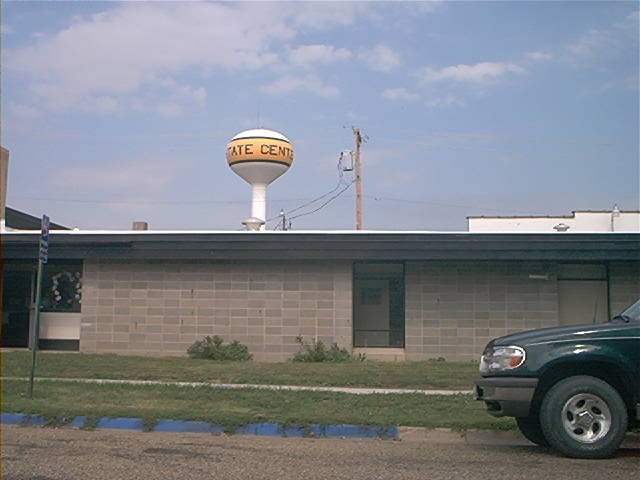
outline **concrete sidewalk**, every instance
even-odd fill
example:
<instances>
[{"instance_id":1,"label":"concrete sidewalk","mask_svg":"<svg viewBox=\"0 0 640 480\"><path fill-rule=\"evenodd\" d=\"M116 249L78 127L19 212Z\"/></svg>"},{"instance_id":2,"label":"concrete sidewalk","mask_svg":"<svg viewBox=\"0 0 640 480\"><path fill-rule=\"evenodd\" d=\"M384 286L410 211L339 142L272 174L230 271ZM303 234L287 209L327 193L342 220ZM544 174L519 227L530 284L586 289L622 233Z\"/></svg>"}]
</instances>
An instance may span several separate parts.
<instances>
[{"instance_id":1,"label":"concrete sidewalk","mask_svg":"<svg viewBox=\"0 0 640 480\"><path fill-rule=\"evenodd\" d=\"M206 387L214 389L257 389L279 391L306 391L342 393L358 395L385 394L409 394L432 395L472 395L472 390L438 390L374 388L340 387L303 386L281 385L247 384L238 384L203 382L182 382L168 381L134 380L97 379L77 378L65 378L41 377L34 380L38 382L58 382L100 384L157 385L195 388L200 387ZM2 377L1 380L15 380L28 381L27 377Z\"/></svg>"}]
</instances>

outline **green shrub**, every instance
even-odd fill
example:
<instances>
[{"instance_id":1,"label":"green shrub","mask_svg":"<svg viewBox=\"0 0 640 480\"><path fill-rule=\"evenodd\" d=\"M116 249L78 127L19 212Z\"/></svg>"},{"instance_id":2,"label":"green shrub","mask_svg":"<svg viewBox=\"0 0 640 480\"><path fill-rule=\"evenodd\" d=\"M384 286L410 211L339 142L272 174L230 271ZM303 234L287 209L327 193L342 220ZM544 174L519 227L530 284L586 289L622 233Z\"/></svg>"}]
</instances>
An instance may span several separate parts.
<instances>
[{"instance_id":1,"label":"green shrub","mask_svg":"<svg viewBox=\"0 0 640 480\"><path fill-rule=\"evenodd\" d=\"M219 361L247 361L252 360L253 356L249 351L247 347L236 340L229 344L224 345L222 337L217 336L205 336L202 340L198 340L191 345L187 351L188 355L192 358L198 358L209 359Z\"/></svg>"},{"instance_id":2,"label":"green shrub","mask_svg":"<svg viewBox=\"0 0 640 480\"><path fill-rule=\"evenodd\" d=\"M359 355L356 359L346 348L341 348L334 342L328 349L321 340L313 339L310 345L300 336L295 339L300 344L301 350L295 353L291 360L294 362L349 362L357 359L361 361L365 359L364 355Z\"/></svg>"}]
</instances>

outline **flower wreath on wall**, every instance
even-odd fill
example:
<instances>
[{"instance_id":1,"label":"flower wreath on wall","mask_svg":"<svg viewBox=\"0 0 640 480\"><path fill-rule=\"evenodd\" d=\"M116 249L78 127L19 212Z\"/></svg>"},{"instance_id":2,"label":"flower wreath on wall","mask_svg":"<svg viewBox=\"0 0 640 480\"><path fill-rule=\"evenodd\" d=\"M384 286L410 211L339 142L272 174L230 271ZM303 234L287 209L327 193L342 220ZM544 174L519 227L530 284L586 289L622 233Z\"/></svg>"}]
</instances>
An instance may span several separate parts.
<instances>
[{"instance_id":1,"label":"flower wreath on wall","mask_svg":"<svg viewBox=\"0 0 640 480\"><path fill-rule=\"evenodd\" d=\"M51 277L52 284L49 294L51 308L55 309L66 310L72 309L75 306L81 304L82 286L80 272L73 273L68 271L61 271Z\"/></svg>"}]
</instances>

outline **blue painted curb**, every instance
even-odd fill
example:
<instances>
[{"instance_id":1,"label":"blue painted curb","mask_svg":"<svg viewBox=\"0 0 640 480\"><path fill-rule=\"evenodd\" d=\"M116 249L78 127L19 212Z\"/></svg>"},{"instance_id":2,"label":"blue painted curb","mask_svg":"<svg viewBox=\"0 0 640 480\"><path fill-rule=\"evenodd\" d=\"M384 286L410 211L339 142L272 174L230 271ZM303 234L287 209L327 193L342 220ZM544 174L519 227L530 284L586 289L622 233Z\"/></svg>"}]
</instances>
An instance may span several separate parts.
<instances>
[{"instance_id":1,"label":"blue painted curb","mask_svg":"<svg viewBox=\"0 0 640 480\"><path fill-rule=\"evenodd\" d=\"M184 421L163 419L151 424L146 424L142 418L101 418L91 423L92 427L98 429L116 429L127 430L184 433L201 433L218 435L224 432L241 435L250 435L280 437L315 437L338 438L368 438L395 439L399 438L398 427L359 426L355 425L326 425L314 424L304 427L287 426L275 423L255 423L229 429L224 426L201 421ZM0 417L0 424L11 425L36 426L44 426L48 423L45 417L37 415L2 413ZM79 416L72 419L61 419L52 423L64 428L87 428L88 418L84 416Z\"/></svg>"},{"instance_id":2,"label":"blue painted curb","mask_svg":"<svg viewBox=\"0 0 640 480\"><path fill-rule=\"evenodd\" d=\"M0 414L0 423L3 424L12 425L19 424L21 423L23 418L24 418L24 415L20 414L13 414L4 413Z\"/></svg>"},{"instance_id":3,"label":"blue painted curb","mask_svg":"<svg viewBox=\"0 0 640 480\"><path fill-rule=\"evenodd\" d=\"M76 417L70 422L65 426L67 426L71 428L75 428L79 429L84 427L87 421L87 417L83 416L80 416Z\"/></svg>"},{"instance_id":4,"label":"blue painted curb","mask_svg":"<svg viewBox=\"0 0 640 480\"><path fill-rule=\"evenodd\" d=\"M10 425L37 426L45 426L47 423L46 419L42 416L36 415L12 414L2 413L0 416L0 423Z\"/></svg>"},{"instance_id":5,"label":"blue painted curb","mask_svg":"<svg viewBox=\"0 0 640 480\"><path fill-rule=\"evenodd\" d=\"M133 430L140 431L145 430L145 425L143 419L137 418L100 418L94 427L97 429L114 429Z\"/></svg>"}]
</instances>

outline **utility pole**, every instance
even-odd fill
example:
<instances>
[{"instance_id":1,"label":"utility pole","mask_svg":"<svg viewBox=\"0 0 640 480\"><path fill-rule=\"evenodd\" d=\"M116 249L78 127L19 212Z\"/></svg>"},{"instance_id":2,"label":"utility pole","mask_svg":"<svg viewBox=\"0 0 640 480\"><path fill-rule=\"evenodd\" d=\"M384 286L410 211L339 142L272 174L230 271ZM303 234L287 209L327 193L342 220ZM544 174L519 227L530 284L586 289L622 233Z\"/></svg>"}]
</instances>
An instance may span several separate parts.
<instances>
[{"instance_id":1,"label":"utility pole","mask_svg":"<svg viewBox=\"0 0 640 480\"><path fill-rule=\"evenodd\" d=\"M362 189L361 172L360 151L360 147L363 140L359 128L355 127L352 127L355 141L355 172L356 194L356 208L357 226L357 230L362 230Z\"/></svg>"}]
</instances>

